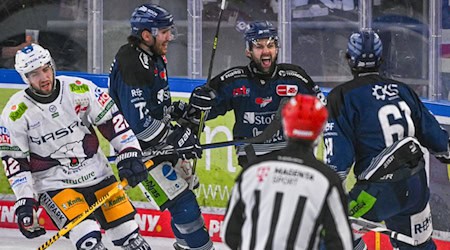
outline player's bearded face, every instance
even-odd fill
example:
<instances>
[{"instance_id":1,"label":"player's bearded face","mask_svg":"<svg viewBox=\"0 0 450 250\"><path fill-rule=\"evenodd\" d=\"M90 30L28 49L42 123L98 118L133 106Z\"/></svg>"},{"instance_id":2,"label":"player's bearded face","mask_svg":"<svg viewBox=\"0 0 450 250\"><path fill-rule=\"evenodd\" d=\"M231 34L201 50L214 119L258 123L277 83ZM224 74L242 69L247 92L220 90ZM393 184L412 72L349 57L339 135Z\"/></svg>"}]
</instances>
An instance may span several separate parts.
<instances>
[{"instance_id":1,"label":"player's bearded face","mask_svg":"<svg viewBox=\"0 0 450 250\"><path fill-rule=\"evenodd\" d=\"M155 41L152 47L153 53L160 55L166 55L168 50L168 46L169 42L173 40L172 28L166 28L164 29L160 29L158 32L157 36L155 37Z\"/></svg>"},{"instance_id":2,"label":"player's bearded face","mask_svg":"<svg viewBox=\"0 0 450 250\"><path fill-rule=\"evenodd\" d=\"M48 95L52 93L54 89L54 76L53 69L50 64L47 64L36 69L27 74L27 77L30 82L31 87L37 92L44 95Z\"/></svg>"},{"instance_id":3,"label":"player's bearded face","mask_svg":"<svg viewBox=\"0 0 450 250\"><path fill-rule=\"evenodd\" d=\"M276 60L278 51L278 49L275 40L266 38L268 39L260 39L254 42L250 51L247 51L247 55L251 60L255 62L258 67L261 71L266 73L270 71Z\"/></svg>"}]
</instances>

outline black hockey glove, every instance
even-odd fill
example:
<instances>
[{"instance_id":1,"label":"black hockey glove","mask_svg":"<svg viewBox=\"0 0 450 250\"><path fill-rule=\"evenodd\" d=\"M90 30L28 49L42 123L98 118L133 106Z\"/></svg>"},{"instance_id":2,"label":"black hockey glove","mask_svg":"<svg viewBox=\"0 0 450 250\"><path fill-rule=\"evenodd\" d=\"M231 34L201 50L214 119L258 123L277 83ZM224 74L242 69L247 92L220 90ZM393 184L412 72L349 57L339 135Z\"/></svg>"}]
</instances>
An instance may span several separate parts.
<instances>
[{"instance_id":1,"label":"black hockey glove","mask_svg":"<svg viewBox=\"0 0 450 250\"><path fill-rule=\"evenodd\" d=\"M38 237L46 233L45 229L39 225L38 220L37 211L39 207L38 203L35 199L29 198L23 198L16 201L15 206L15 213L17 217L18 226L21 232L26 238L30 239Z\"/></svg>"},{"instance_id":2,"label":"black hockey glove","mask_svg":"<svg viewBox=\"0 0 450 250\"><path fill-rule=\"evenodd\" d=\"M191 95L189 100L189 104L195 109L202 111L207 111L211 109L215 104L217 94L215 92L212 88L203 86L199 86L194 89Z\"/></svg>"},{"instance_id":3,"label":"black hockey glove","mask_svg":"<svg viewBox=\"0 0 450 250\"><path fill-rule=\"evenodd\" d=\"M202 154L202 149L200 145L199 141L197 137L190 128L184 128L180 126L176 126L172 132L171 132L167 138L166 143L173 146L180 158L185 159L201 158Z\"/></svg>"},{"instance_id":4,"label":"black hockey glove","mask_svg":"<svg viewBox=\"0 0 450 250\"><path fill-rule=\"evenodd\" d=\"M199 126L200 114L200 110L194 109L196 108L191 108L188 104L182 101L176 101L172 103L171 110L171 114L172 120L177 122L180 126L185 127L191 128L196 135Z\"/></svg>"},{"instance_id":5,"label":"black hockey glove","mask_svg":"<svg viewBox=\"0 0 450 250\"><path fill-rule=\"evenodd\" d=\"M127 150L121 153L117 158L117 166L119 174L120 179L127 179L129 186L134 187L144 180L148 178L148 172L142 161L142 153L138 150Z\"/></svg>"}]
</instances>

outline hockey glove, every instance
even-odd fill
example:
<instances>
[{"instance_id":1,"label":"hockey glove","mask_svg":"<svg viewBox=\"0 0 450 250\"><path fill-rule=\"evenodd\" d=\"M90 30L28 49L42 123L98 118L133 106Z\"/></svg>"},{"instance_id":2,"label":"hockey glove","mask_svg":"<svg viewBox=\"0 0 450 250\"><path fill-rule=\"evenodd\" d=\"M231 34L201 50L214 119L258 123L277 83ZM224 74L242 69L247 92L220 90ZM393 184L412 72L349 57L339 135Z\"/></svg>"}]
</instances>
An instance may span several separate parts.
<instances>
[{"instance_id":1,"label":"hockey glove","mask_svg":"<svg viewBox=\"0 0 450 250\"><path fill-rule=\"evenodd\" d=\"M215 91L211 88L203 86L199 86L194 89L191 95L189 100L189 104L194 108L201 111L206 111L210 110L215 103L216 99L216 95Z\"/></svg>"},{"instance_id":2,"label":"hockey glove","mask_svg":"<svg viewBox=\"0 0 450 250\"><path fill-rule=\"evenodd\" d=\"M129 186L134 187L144 180L148 178L148 172L142 161L142 153L137 150L128 150L121 153L117 158L117 166L119 174L120 179L127 179Z\"/></svg>"},{"instance_id":3,"label":"hockey glove","mask_svg":"<svg viewBox=\"0 0 450 250\"><path fill-rule=\"evenodd\" d=\"M177 152L180 158L185 159L201 158L202 154L202 149L200 145L199 141L197 137L190 128L184 128L180 126L176 126L172 132L168 135L166 142L167 144L172 145Z\"/></svg>"},{"instance_id":4,"label":"hockey glove","mask_svg":"<svg viewBox=\"0 0 450 250\"><path fill-rule=\"evenodd\" d=\"M38 203L35 199L29 198L23 198L16 201L15 206L15 213L17 217L18 226L21 232L26 238L30 239L38 237L46 233L45 229L39 225L38 220L37 211L39 207Z\"/></svg>"},{"instance_id":5,"label":"hockey glove","mask_svg":"<svg viewBox=\"0 0 450 250\"><path fill-rule=\"evenodd\" d=\"M172 103L171 110L171 114L172 120L176 121L180 126L185 127L191 128L194 132L196 135L199 126L200 116L200 110L194 109L196 108L191 108L188 104L183 102L184 101L176 101Z\"/></svg>"}]
</instances>

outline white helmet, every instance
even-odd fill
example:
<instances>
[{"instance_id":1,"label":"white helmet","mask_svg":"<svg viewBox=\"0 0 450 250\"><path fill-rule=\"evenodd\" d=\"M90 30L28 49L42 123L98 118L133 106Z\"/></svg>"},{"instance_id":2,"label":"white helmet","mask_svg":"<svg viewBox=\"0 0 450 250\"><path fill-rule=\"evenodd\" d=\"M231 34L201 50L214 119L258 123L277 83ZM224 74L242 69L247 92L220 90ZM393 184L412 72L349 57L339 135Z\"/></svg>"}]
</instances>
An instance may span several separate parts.
<instances>
[{"instance_id":1,"label":"white helmet","mask_svg":"<svg viewBox=\"0 0 450 250\"><path fill-rule=\"evenodd\" d=\"M15 68L22 78L25 83L30 84L26 74L40 67L50 63L54 74L56 73L54 63L49 51L45 49L39 45L33 43L29 46L25 47L21 50L17 51L15 58Z\"/></svg>"}]
</instances>

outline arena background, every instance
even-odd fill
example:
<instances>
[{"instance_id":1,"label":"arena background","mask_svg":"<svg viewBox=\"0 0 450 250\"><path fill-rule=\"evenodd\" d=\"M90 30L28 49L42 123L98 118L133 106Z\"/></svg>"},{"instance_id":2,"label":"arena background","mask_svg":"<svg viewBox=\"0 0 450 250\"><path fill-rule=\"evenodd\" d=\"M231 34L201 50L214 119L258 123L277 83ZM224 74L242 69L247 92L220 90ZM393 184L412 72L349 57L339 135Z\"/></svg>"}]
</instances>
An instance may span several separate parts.
<instances>
[{"instance_id":1,"label":"arena background","mask_svg":"<svg viewBox=\"0 0 450 250\"><path fill-rule=\"evenodd\" d=\"M205 214L206 224L212 237L216 241L221 241L219 235L225 209L235 178L240 170L232 147L218 149L204 150L204 156L199 162L197 170L201 183L199 188L194 191ZM434 237L444 249L450 249L450 177L449 166L440 163L431 156L430 178L431 196L431 203L434 227ZM162 213L153 209L139 190L137 188L127 191L130 197L139 209L137 217L145 236L173 237L170 228L170 218L167 212ZM201 144L233 140L231 130L234 118L231 112L225 116L207 122L204 134ZM0 227L16 228L13 206L14 197L1 167L0 172ZM9 97L18 90L27 86L21 82L20 76L13 70L0 70L0 109L3 109ZM178 78L169 78L170 86L172 90L173 99L185 99L193 88L203 81ZM442 125L450 132L450 106L425 101L427 106L436 116ZM101 74L91 74L72 72L57 72L61 74L84 77L91 80L101 88L107 89L107 75ZM382 237L378 234L369 234L364 238L369 244L370 249L389 249L390 245L386 237ZM50 222L48 217L42 209L40 209L40 222L50 229L56 229ZM103 139L101 145L106 155L111 155L109 144ZM326 93L329 89L323 89Z\"/></svg>"}]
</instances>

